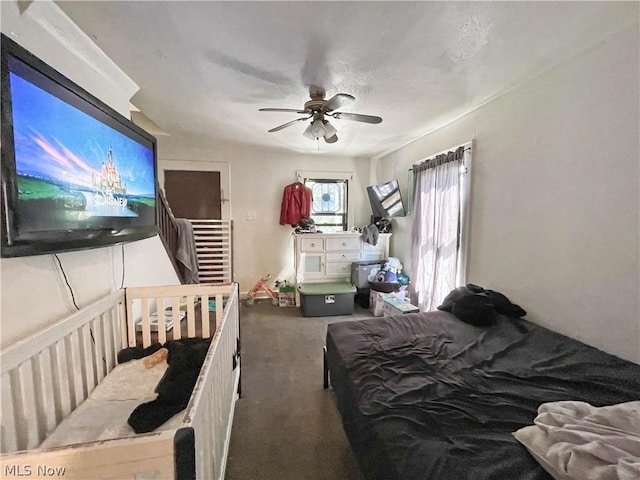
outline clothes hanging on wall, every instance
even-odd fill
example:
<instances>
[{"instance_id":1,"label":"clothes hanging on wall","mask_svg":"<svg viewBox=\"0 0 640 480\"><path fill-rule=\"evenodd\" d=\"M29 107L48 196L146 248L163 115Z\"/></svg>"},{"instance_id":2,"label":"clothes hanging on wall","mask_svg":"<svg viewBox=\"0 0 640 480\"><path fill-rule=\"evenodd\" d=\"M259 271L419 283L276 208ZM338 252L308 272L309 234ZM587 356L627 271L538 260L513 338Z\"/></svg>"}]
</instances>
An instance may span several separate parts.
<instances>
[{"instance_id":1,"label":"clothes hanging on wall","mask_svg":"<svg viewBox=\"0 0 640 480\"><path fill-rule=\"evenodd\" d=\"M294 227L298 224L301 219L311 215L312 195L311 189L298 181L289 185L284 188L281 207L280 224L283 225L288 224Z\"/></svg>"}]
</instances>

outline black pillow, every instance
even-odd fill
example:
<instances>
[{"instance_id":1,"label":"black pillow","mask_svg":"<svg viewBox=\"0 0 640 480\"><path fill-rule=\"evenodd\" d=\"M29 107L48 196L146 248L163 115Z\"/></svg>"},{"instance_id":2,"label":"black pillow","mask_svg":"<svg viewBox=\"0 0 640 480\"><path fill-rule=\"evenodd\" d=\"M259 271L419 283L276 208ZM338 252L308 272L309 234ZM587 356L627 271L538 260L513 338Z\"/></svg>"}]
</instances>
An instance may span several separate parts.
<instances>
[{"instance_id":1,"label":"black pillow","mask_svg":"<svg viewBox=\"0 0 640 480\"><path fill-rule=\"evenodd\" d=\"M446 296L441 305L437 307L439 310L446 311L451 313L464 322L476 326L487 326L493 324L497 318L497 314L501 314L509 317L523 317L527 312L518 305L514 304L502 293L491 290L486 290L482 287L472 284L468 284L465 286L454 289Z\"/></svg>"},{"instance_id":2,"label":"black pillow","mask_svg":"<svg viewBox=\"0 0 640 480\"><path fill-rule=\"evenodd\" d=\"M467 290L468 290L473 293L484 293L486 290L484 288L474 284L469 283L469 284L466 285Z\"/></svg>"},{"instance_id":3,"label":"black pillow","mask_svg":"<svg viewBox=\"0 0 640 480\"><path fill-rule=\"evenodd\" d=\"M454 304L462 298L470 294L469 290L463 286L452 290L445 298L440 306L437 307L438 310L444 311L451 312Z\"/></svg>"},{"instance_id":4,"label":"black pillow","mask_svg":"<svg viewBox=\"0 0 640 480\"><path fill-rule=\"evenodd\" d=\"M521 317L526 315L526 311L518 305L512 303L506 296L501 293L491 290L486 290L485 292L492 301L494 302L496 311L501 314L511 317Z\"/></svg>"},{"instance_id":5,"label":"black pillow","mask_svg":"<svg viewBox=\"0 0 640 480\"><path fill-rule=\"evenodd\" d=\"M474 326L488 326L495 323L497 316L494 302L485 293L473 293L464 296L455 302L452 307L451 313L464 322Z\"/></svg>"}]
</instances>

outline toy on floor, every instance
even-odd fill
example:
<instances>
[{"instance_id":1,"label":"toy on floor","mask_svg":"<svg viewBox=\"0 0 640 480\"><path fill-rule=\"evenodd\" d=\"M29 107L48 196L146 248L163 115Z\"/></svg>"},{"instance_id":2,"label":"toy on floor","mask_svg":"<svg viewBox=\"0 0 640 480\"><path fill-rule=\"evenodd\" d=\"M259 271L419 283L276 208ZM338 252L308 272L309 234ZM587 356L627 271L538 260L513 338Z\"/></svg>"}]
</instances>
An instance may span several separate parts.
<instances>
[{"instance_id":1,"label":"toy on floor","mask_svg":"<svg viewBox=\"0 0 640 480\"><path fill-rule=\"evenodd\" d=\"M279 304L278 295L273 292L266 283L271 278L271 274L267 274L265 277L261 278L247 294L246 305L249 306L253 306L255 298L260 291L264 291L272 300L272 304L276 306Z\"/></svg>"}]
</instances>

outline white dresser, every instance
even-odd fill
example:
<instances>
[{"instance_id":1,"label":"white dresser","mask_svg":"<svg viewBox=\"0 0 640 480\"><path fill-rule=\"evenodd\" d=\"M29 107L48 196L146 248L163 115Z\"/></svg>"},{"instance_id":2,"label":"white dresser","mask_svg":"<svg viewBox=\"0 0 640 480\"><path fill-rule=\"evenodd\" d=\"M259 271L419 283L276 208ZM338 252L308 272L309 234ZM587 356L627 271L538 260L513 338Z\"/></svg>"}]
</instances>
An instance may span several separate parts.
<instances>
[{"instance_id":1,"label":"white dresser","mask_svg":"<svg viewBox=\"0 0 640 480\"><path fill-rule=\"evenodd\" d=\"M376 246L362 241L360 233L348 233L309 234L295 234L295 265L296 283L351 281L351 265L353 261L368 260L385 260L389 255L389 244L390 234L380 234Z\"/></svg>"}]
</instances>

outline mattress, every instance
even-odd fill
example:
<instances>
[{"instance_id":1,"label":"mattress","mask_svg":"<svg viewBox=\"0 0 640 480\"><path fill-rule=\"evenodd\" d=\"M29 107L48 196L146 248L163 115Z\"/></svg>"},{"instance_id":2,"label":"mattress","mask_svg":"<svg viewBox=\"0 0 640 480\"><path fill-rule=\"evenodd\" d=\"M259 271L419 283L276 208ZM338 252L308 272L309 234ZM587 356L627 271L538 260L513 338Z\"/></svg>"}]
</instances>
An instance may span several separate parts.
<instances>
[{"instance_id":1,"label":"mattress","mask_svg":"<svg viewBox=\"0 0 640 480\"><path fill-rule=\"evenodd\" d=\"M331 382L347 436L366 478L380 480L422 480L503 479L542 480L551 478L511 434L520 428L532 424L540 403L567 400L586 401L596 407L640 399L640 366L623 360L523 320L500 317L494 325L480 328L465 324L448 312L431 312L336 323L328 325L326 343Z\"/></svg>"},{"instance_id":2,"label":"mattress","mask_svg":"<svg viewBox=\"0 0 640 480\"><path fill-rule=\"evenodd\" d=\"M157 397L154 389L168 368L166 360L150 368L146 368L143 363L143 359L127 361L118 365L106 376L85 401L81 404L66 418L58 426L41 444L39 448L43 448L132 436L136 434L127 423L128 417L139 404L153 400ZM184 411L175 415L156 430L168 430L180 427Z\"/></svg>"}]
</instances>

